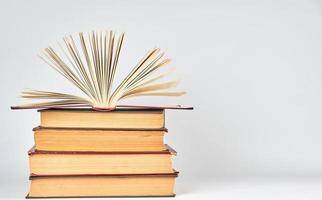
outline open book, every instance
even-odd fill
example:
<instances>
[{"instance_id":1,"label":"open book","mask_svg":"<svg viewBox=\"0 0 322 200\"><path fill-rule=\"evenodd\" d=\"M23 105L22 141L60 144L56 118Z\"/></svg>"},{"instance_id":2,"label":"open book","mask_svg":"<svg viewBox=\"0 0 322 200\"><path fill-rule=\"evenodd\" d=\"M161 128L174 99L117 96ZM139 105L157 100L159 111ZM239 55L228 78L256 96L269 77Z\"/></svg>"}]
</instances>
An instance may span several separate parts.
<instances>
[{"instance_id":1,"label":"open book","mask_svg":"<svg viewBox=\"0 0 322 200\"><path fill-rule=\"evenodd\" d=\"M185 94L185 92L179 92L167 91L167 89L174 87L178 84L178 80L163 82L157 82L171 72L160 73L159 69L169 63L170 59L164 58L164 54L157 48L150 50L118 85L112 88L119 58L120 53L123 43L124 33L118 36L112 31L94 31L87 34L79 33L78 37L68 36L63 39L63 45L61 45L62 55L60 55L51 47L44 49L40 56L46 63L52 67L85 94L83 97L64 93L35 90L28 90L24 91L21 97L31 99L45 99L46 102L26 104L13 107L15 109L40 108L73 107L91 107L95 109L110 110L116 108L119 101L123 99L140 96L179 96ZM123 106L127 108L132 106Z\"/></svg>"}]
</instances>

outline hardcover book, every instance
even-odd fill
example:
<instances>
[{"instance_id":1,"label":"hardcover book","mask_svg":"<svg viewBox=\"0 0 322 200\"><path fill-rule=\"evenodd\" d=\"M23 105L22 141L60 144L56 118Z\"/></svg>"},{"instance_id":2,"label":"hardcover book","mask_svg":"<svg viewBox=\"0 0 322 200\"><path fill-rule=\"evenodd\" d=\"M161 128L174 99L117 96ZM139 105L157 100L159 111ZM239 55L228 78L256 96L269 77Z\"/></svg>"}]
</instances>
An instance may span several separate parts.
<instances>
[{"instance_id":1,"label":"hardcover book","mask_svg":"<svg viewBox=\"0 0 322 200\"><path fill-rule=\"evenodd\" d=\"M64 175L97 174L131 174L168 173L172 172L172 163L171 159L172 155L176 155L176 152L168 146L166 150L158 152L80 152L68 152L46 151L38 151L32 148L29 152L30 173L37 175Z\"/></svg>"},{"instance_id":2,"label":"hardcover book","mask_svg":"<svg viewBox=\"0 0 322 200\"><path fill-rule=\"evenodd\" d=\"M169 75L172 71L160 71L161 68L170 63L170 59L164 57L164 53L159 48L155 48L149 51L143 57L120 83L115 85L114 81L118 62L124 38L124 34L117 36L113 31L98 31L87 34L79 33L78 37L68 36L63 39L64 45L60 45L60 51L50 47L44 49L40 56L45 62L63 76L85 95L81 96L59 92L53 92L38 90L27 90L23 92L22 97L32 99L47 99L45 102L26 104L13 107L17 109L40 108L71 107L91 107L98 110L108 110L115 109L119 101L129 98L140 96L180 96L185 94L185 92L167 91L167 89L178 86L179 80L159 82L165 77Z\"/></svg>"},{"instance_id":3,"label":"hardcover book","mask_svg":"<svg viewBox=\"0 0 322 200\"><path fill-rule=\"evenodd\" d=\"M147 175L133 174L97 175L56 176L30 176L31 184L29 193L26 198L60 198L95 197L175 197L174 191L175 179L178 173L174 170L172 173L164 174L145 174Z\"/></svg>"},{"instance_id":4,"label":"hardcover book","mask_svg":"<svg viewBox=\"0 0 322 200\"><path fill-rule=\"evenodd\" d=\"M129 110L121 109L116 109L109 112L105 112L97 111L90 109L46 109L44 110L40 110L40 120L41 118L40 126L53 128L54 127L77 128L142 128L164 128L165 123L164 120L164 109L133 109Z\"/></svg>"},{"instance_id":5,"label":"hardcover book","mask_svg":"<svg viewBox=\"0 0 322 200\"><path fill-rule=\"evenodd\" d=\"M164 134L167 133L167 128L161 128L156 129L146 128L135 129L131 128L107 128L53 128L37 127L33 129L34 132L35 148L41 151L68 151L91 152L127 152L132 151L136 152L153 151L163 151L167 149L164 143Z\"/></svg>"}]
</instances>

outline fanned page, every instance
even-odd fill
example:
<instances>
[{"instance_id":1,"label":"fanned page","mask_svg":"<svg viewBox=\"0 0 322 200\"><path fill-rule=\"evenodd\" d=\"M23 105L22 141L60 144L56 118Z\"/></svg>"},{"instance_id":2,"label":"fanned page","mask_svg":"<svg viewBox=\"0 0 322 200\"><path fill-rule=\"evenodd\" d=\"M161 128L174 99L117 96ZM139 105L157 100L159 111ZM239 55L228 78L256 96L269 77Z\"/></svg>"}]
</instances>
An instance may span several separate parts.
<instances>
[{"instance_id":1,"label":"fanned page","mask_svg":"<svg viewBox=\"0 0 322 200\"><path fill-rule=\"evenodd\" d=\"M45 108L84 107L91 107L98 110L107 110L124 107L131 107L138 108L143 106L117 105L120 100L133 97L142 96L180 96L185 94L185 92L177 91L169 91L167 90L178 85L179 81L177 80L162 82L158 82L163 78L167 76L171 71L160 73L160 68L166 66L171 60L164 57L164 53L158 48L152 49L147 53L118 85L113 86L120 54L124 39L124 32L118 36L112 31L94 31L86 34L80 32L77 37L70 36L63 38L63 44L60 45L61 54L59 54L51 47L46 48L41 52L40 56L45 62L59 73L80 90L84 95L83 97L65 93L36 90L24 90L21 96L22 98L47 100L43 102L27 104L11 107L15 109ZM169 106L157 106L158 108L181 109L188 109L191 107Z\"/></svg>"}]
</instances>

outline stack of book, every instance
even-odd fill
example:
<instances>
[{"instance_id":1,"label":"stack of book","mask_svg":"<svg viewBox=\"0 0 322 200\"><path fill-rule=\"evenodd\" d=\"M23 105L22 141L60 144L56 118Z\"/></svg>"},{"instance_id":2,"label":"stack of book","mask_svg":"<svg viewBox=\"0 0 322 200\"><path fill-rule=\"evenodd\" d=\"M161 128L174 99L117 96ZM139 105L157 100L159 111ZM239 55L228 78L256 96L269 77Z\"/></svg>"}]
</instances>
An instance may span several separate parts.
<instances>
[{"instance_id":1,"label":"stack of book","mask_svg":"<svg viewBox=\"0 0 322 200\"><path fill-rule=\"evenodd\" d=\"M173 170L171 158L177 153L163 142L164 136L167 131L165 127L165 114L164 109L151 108L139 109L118 109L107 112L95 111L91 109L77 109L47 109L39 110L41 122L39 127L34 128L35 146L29 151L30 173L31 186L27 198L68 197L111 197L162 196L174 196L174 185L178 172Z\"/></svg>"},{"instance_id":2,"label":"stack of book","mask_svg":"<svg viewBox=\"0 0 322 200\"><path fill-rule=\"evenodd\" d=\"M174 185L178 172L173 171L171 157L177 153L163 142L164 135L167 131L165 127L165 116L164 109L192 109L192 107L171 106L167 107L155 107L139 105L119 105L120 100L142 96L150 96L173 97L183 95L187 92L167 90L178 86L179 80L164 80L173 70L159 70L171 61L159 48L154 48L147 52L143 57L129 72L126 76L115 83L115 76L125 33L119 35L112 31L105 30L86 33L81 32L76 36L68 36L63 38L63 43L58 51L51 47L47 47L41 52L40 56L44 61L73 85L82 95L77 95L61 92L37 90L26 90L22 92L21 98L43 100L43 101L15 106L11 109L39 109L41 121L40 126L34 129L35 146L29 151L31 188L27 197L31 198L50 197L101 197L108 196L112 197L129 196L174 196Z\"/></svg>"}]
</instances>

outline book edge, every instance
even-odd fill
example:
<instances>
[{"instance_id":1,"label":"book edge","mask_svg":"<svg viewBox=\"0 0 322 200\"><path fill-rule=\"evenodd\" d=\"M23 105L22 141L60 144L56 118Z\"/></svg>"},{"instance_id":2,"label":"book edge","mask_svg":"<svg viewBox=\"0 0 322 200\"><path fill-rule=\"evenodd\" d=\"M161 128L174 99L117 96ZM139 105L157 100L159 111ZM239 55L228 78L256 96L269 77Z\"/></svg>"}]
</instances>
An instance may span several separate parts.
<instances>
[{"instance_id":1,"label":"book edge","mask_svg":"<svg viewBox=\"0 0 322 200\"><path fill-rule=\"evenodd\" d=\"M36 110L39 112L53 112L57 111L66 112L94 112L98 113L105 112L161 112L165 109L159 108L137 108L139 109L133 108L118 109L110 110L96 110L89 108L41 108Z\"/></svg>"},{"instance_id":2,"label":"book edge","mask_svg":"<svg viewBox=\"0 0 322 200\"><path fill-rule=\"evenodd\" d=\"M37 126L32 129L32 131L50 130L76 130L85 131L89 130L98 131L161 131L168 132L168 129L166 128L130 128L87 128L75 127L77 128L71 127L51 127Z\"/></svg>"},{"instance_id":3,"label":"book edge","mask_svg":"<svg viewBox=\"0 0 322 200\"><path fill-rule=\"evenodd\" d=\"M172 177L177 178L179 174L179 172L173 169L173 172L171 173L160 173L142 174L70 174L52 175L41 175L33 174L33 173L29 175L29 180L37 179L42 178L55 178L60 177L64 178L69 177L107 177L123 177L121 178L128 177Z\"/></svg>"},{"instance_id":4,"label":"book edge","mask_svg":"<svg viewBox=\"0 0 322 200\"><path fill-rule=\"evenodd\" d=\"M162 110L166 109L183 110L191 110L195 109L191 106L183 106L179 105L171 106L151 106L141 105L143 106L137 105L118 105L116 108L112 109L95 109L88 105L84 105L82 106L66 106L46 107L29 107L13 106L9 107L13 110L35 109L45 110L48 109L68 109L66 110L73 109L85 109L94 111L99 112L109 112L117 110L121 110L125 109L130 110L149 110L153 109Z\"/></svg>"},{"instance_id":5,"label":"book edge","mask_svg":"<svg viewBox=\"0 0 322 200\"><path fill-rule=\"evenodd\" d=\"M35 145L28 151L28 155L30 156L40 154L76 154L81 155L79 154L90 155L94 154L109 155L118 155L137 154L167 154L176 156L177 154L177 152L171 147L167 144L165 144L166 150L162 151L118 151L120 152L114 151L105 152L95 151L55 151L37 150L35 146Z\"/></svg>"},{"instance_id":6,"label":"book edge","mask_svg":"<svg viewBox=\"0 0 322 200\"><path fill-rule=\"evenodd\" d=\"M169 195L159 195L141 196L63 196L45 197L33 197L29 196L29 192L25 198L28 199L45 199L62 198L158 198L171 197L175 197L176 195L177 194Z\"/></svg>"}]
</instances>

